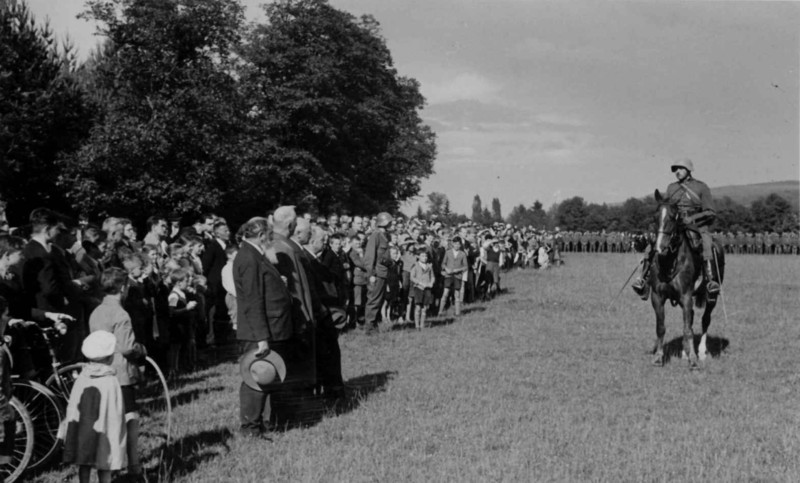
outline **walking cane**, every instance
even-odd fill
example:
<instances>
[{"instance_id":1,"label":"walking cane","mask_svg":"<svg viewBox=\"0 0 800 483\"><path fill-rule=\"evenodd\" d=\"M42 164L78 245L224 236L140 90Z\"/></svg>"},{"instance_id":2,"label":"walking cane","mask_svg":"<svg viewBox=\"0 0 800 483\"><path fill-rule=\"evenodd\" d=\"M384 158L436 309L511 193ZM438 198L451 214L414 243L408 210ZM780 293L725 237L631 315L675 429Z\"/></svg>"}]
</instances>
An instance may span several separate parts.
<instances>
[{"instance_id":1,"label":"walking cane","mask_svg":"<svg viewBox=\"0 0 800 483\"><path fill-rule=\"evenodd\" d=\"M171 435L172 411L171 400L166 380L161 370L155 361L148 356L144 358L155 370L161 382L164 392L166 401L167 413L166 447L168 447L170 443Z\"/></svg>"},{"instance_id":2,"label":"walking cane","mask_svg":"<svg viewBox=\"0 0 800 483\"><path fill-rule=\"evenodd\" d=\"M616 301L622 293L632 278L639 269L639 265L645 260L643 259L634 269L627 279L622 287L605 309L606 313Z\"/></svg>"}]
</instances>

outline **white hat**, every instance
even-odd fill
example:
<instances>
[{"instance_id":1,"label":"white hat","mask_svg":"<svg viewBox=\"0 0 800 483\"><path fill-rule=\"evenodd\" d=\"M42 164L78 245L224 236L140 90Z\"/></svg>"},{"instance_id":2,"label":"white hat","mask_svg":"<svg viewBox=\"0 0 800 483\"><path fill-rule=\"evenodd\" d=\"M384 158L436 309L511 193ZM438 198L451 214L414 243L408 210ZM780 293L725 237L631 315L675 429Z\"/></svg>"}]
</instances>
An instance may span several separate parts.
<instances>
[{"instance_id":1,"label":"white hat","mask_svg":"<svg viewBox=\"0 0 800 483\"><path fill-rule=\"evenodd\" d=\"M92 333L84 339L81 350L84 356L90 360L100 360L108 357L114 354L117 340L113 334L107 331L99 330Z\"/></svg>"}]
</instances>

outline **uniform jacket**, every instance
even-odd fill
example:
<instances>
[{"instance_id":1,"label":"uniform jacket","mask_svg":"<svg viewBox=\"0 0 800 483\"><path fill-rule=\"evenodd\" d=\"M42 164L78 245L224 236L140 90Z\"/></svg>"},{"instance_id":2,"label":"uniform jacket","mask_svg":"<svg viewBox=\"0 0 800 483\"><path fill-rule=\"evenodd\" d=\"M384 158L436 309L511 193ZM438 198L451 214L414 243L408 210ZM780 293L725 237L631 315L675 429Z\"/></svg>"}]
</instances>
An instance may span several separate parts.
<instances>
[{"instance_id":1,"label":"uniform jacket","mask_svg":"<svg viewBox=\"0 0 800 483\"><path fill-rule=\"evenodd\" d=\"M234 259L232 268L234 284L237 296L237 339L245 341L283 341L292 338L298 331L294 324L292 316L292 296L278 271L261 252L246 240L241 246Z\"/></svg>"},{"instance_id":2,"label":"uniform jacket","mask_svg":"<svg viewBox=\"0 0 800 483\"><path fill-rule=\"evenodd\" d=\"M689 176L682 182L673 182L668 186L666 196L668 200L677 202L678 209L682 211L695 212L708 210L713 212L715 210L713 201L710 190L706 184ZM684 186L689 189L681 187Z\"/></svg>"},{"instance_id":3,"label":"uniform jacket","mask_svg":"<svg viewBox=\"0 0 800 483\"><path fill-rule=\"evenodd\" d=\"M389 252L389 242L384 232L376 230L370 234L364 254L364 262L368 278L372 276L385 279L387 275L387 268L383 262L390 259Z\"/></svg>"}]
</instances>

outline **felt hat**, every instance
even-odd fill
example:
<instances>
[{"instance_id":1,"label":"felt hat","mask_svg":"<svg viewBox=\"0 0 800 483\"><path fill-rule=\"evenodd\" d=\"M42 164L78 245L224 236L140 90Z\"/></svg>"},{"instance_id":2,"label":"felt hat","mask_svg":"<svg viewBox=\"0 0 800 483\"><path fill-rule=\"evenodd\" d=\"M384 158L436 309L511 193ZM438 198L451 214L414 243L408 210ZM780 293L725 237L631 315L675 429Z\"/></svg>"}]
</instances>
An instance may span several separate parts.
<instances>
[{"instance_id":1,"label":"felt hat","mask_svg":"<svg viewBox=\"0 0 800 483\"><path fill-rule=\"evenodd\" d=\"M104 359L114 354L117 340L115 336L109 331L99 330L92 333L84 339L81 349L84 356L90 360L99 360Z\"/></svg>"},{"instance_id":2,"label":"felt hat","mask_svg":"<svg viewBox=\"0 0 800 483\"><path fill-rule=\"evenodd\" d=\"M337 307L330 307L331 317L333 324L337 329L341 329L345 327L347 323L347 315L344 309Z\"/></svg>"},{"instance_id":3,"label":"felt hat","mask_svg":"<svg viewBox=\"0 0 800 483\"><path fill-rule=\"evenodd\" d=\"M240 365L240 372L244 383L251 388L257 391L262 391L267 386L281 382L286 378L286 366L284 361L278 353L272 350L269 351L265 354L259 354L257 348L253 348L242 355L239 361Z\"/></svg>"}]
</instances>

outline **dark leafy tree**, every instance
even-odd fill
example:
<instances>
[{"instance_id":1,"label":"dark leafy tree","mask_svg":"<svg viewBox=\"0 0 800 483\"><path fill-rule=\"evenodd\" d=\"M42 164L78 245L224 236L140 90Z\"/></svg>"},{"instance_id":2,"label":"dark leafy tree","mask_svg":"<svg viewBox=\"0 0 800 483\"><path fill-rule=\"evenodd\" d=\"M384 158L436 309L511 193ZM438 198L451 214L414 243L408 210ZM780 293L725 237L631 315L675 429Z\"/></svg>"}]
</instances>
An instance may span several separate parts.
<instances>
[{"instance_id":1,"label":"dark leafy tree","mask_svg":"<svg viewBox=\"0 0 800 483\"><path fill-rule=\"evenodd\" d=\"M556 222L562 229L569 230L585 230L585 223L587 215L586 205L582 197L578 196L565 200L559 204L556 213Z\"/></svg>"},{"instance_id":2,"label":"dark leafy tree","mask_svg":"<svg viewBox=\"0 0 800 483\"><path fill-rule=\"evenodd\" d=\"M95 99L102 107L99 122L94 126L90 138L76 154L65 159L61 183L84 211L98 214L111 213L135 216L166 209L181 212L232 205L239 195L258 193L252 185L266 176L262 167L252 163L253 154L277 149L266 140L249 144L245 104L237 89L232 52L239 41L243 14L242 7L234 0L94 0L87 3L85 16L100 23L99 33L107 39L104 48L92 61L86 82L94 86Z\"/></svg>"},{"instance_id":3,"label":"dark leafy tree","mask_svg":"<svg viewBox=\"0 0 800 483\"><path fill-rule=\"evenodd\" d=\"M250 31L239 53L243 61L242 78L253 104L253 122L262 133L276 142L274 155L264 158L261 164L270 174L270 190L279 202L353 209L360 211L395 210L399 203L418 194L420 181L432 173L435 145L434 133L422 123L419 113L424 103L417 81L398 75L377 23L370 15L358 18L332 7L324 0L282 0L264 5L268 23L256 26Z\"/></svg>"},{"instance_id":4,"label":"dark leafy tree","mask_svg":"<svg viewBox=\"0 0 800 483\"><path fill-rule=\"evenodd\" d=\"M72 211L62 191L56 185L58 174L56 160L59 155L75 150L86 135L91 125L91 109L75 76L76 66L74 51L69 43L64 42L60 47L49 26L36 22L24 2L0 1L0 193L8 202L8 216L12 225L26 223L28 213L37 206L46 206L66 212Z\"/></svg>"}]
</instances>

